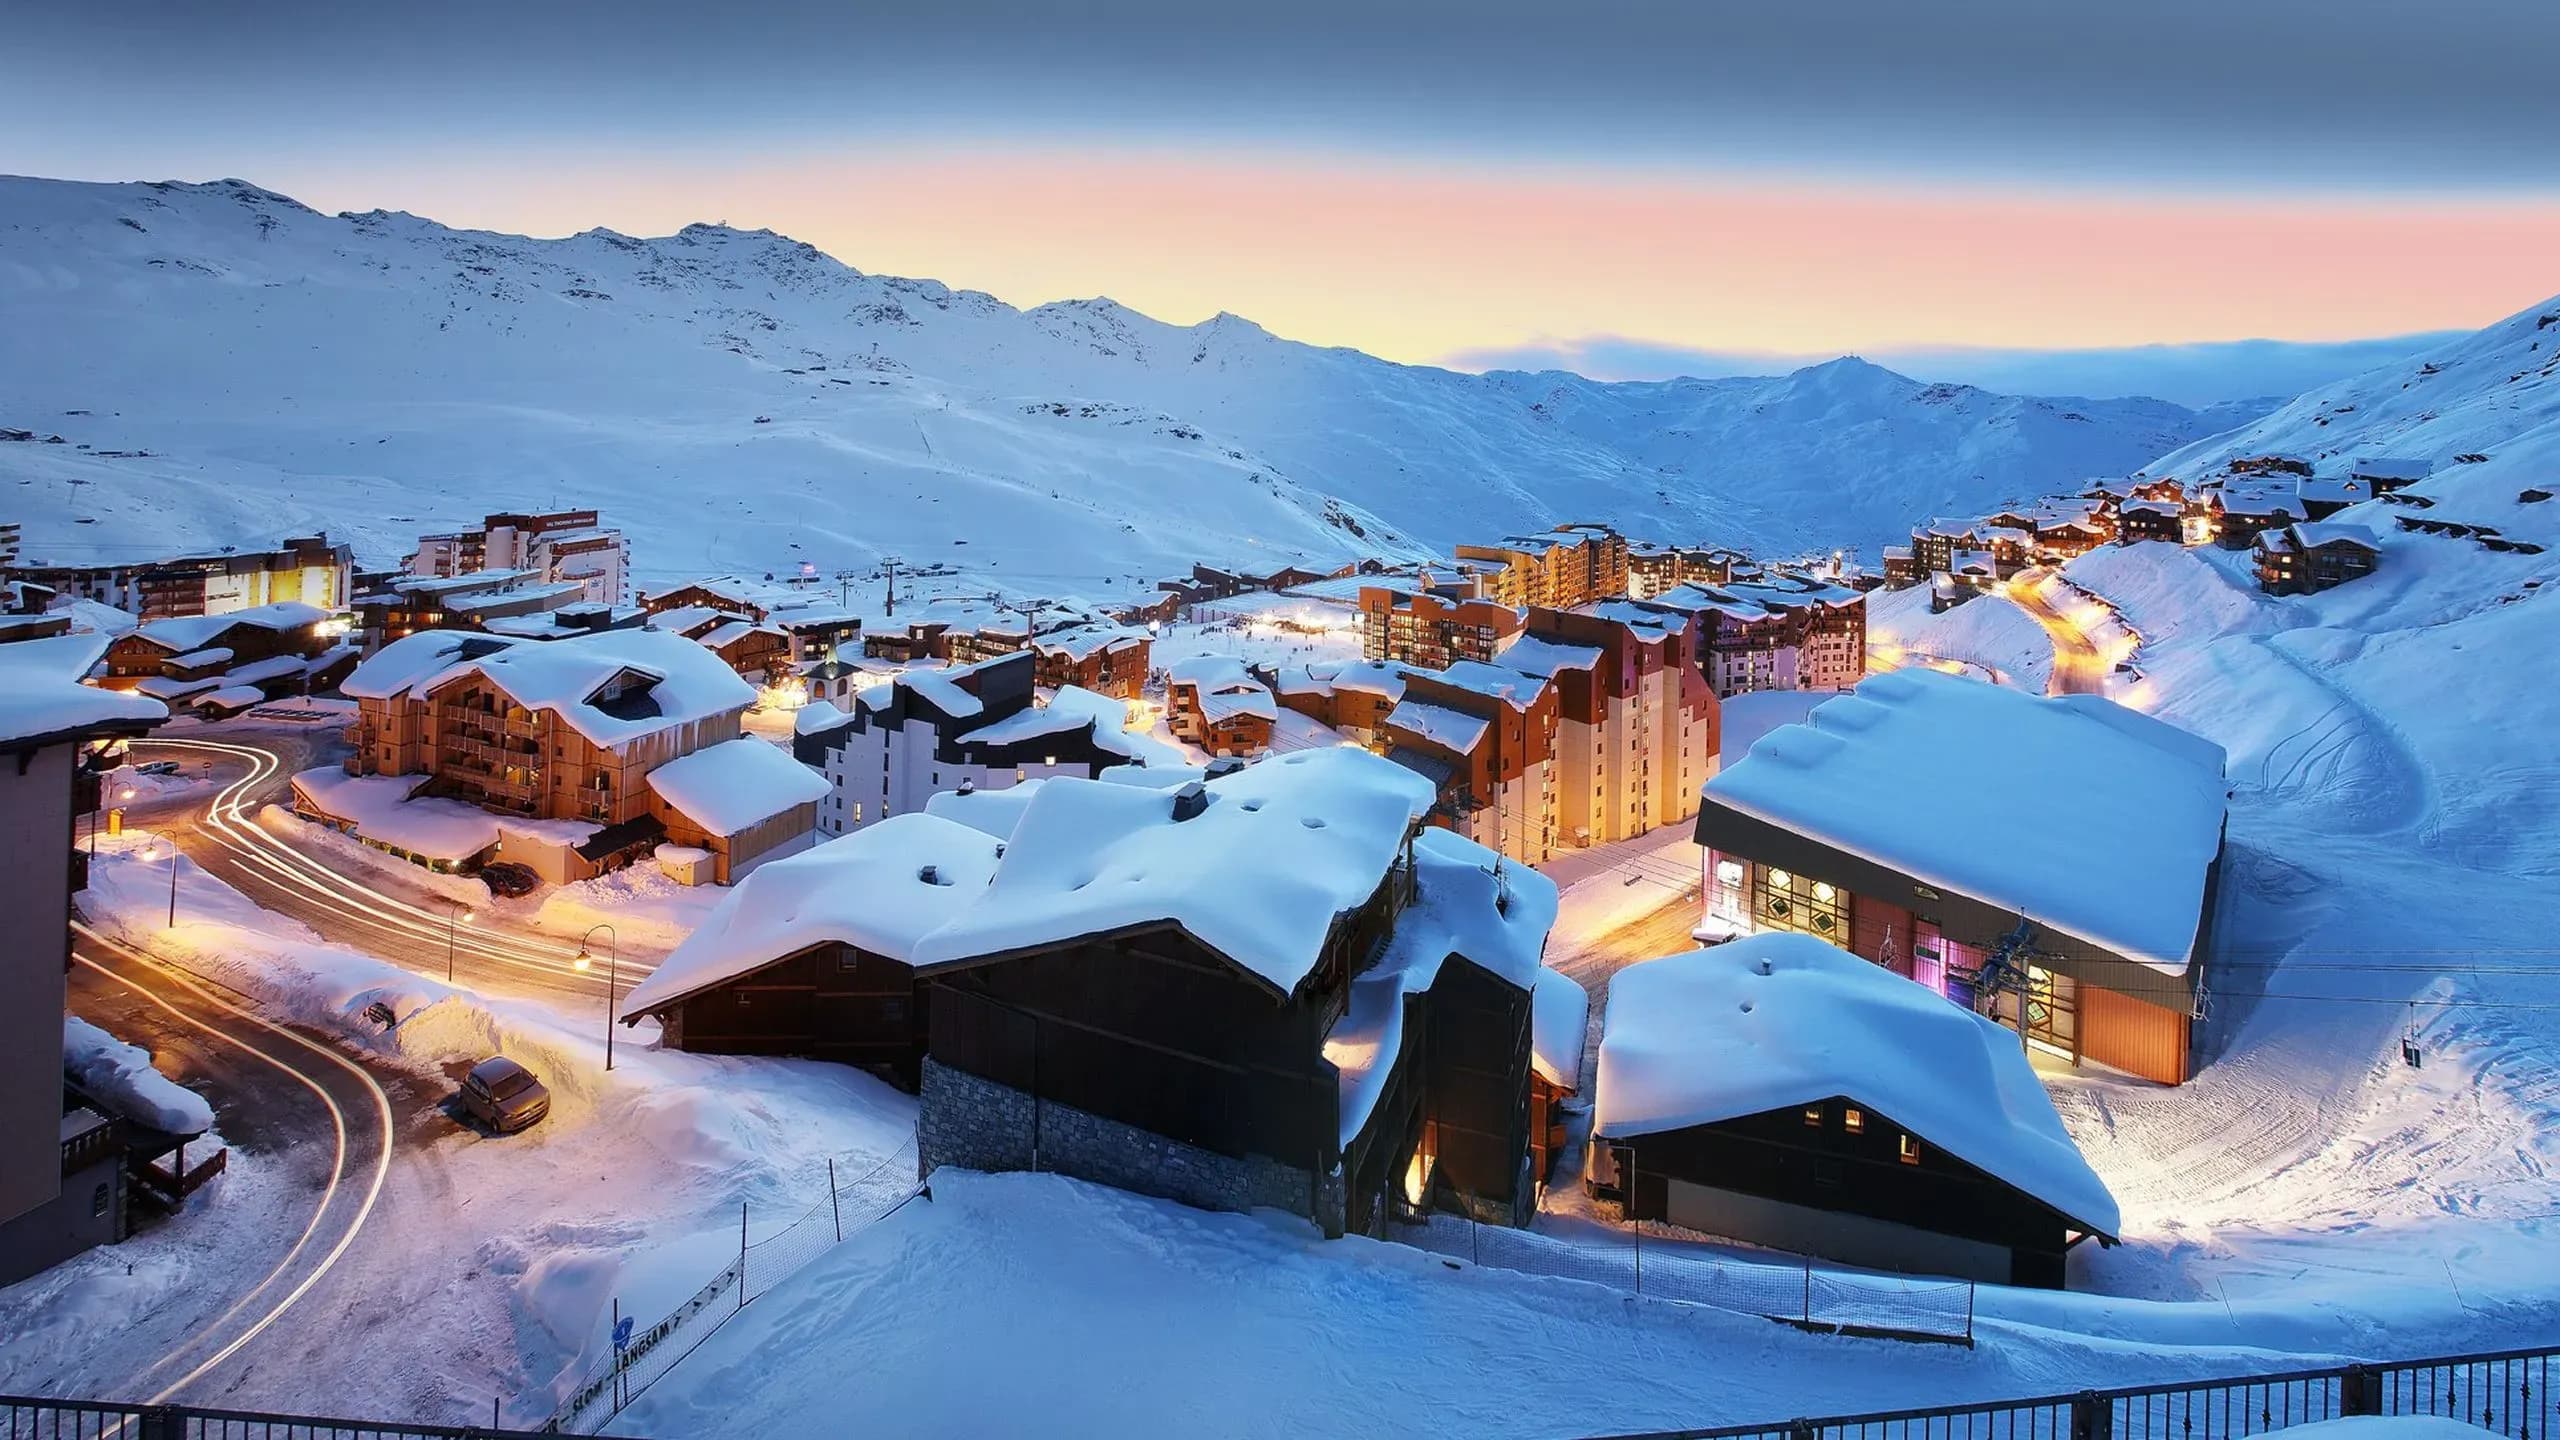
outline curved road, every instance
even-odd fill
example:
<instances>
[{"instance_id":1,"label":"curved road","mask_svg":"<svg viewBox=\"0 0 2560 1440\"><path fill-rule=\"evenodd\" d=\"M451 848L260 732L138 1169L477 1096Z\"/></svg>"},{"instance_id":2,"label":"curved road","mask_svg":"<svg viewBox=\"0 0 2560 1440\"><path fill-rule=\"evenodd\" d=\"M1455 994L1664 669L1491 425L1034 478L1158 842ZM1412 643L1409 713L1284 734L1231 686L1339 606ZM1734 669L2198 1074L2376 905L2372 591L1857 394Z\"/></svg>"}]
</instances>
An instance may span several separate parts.
<instances>
[{"instance_id":1,"label":"curved road","mask_svg":"<svg viewBox=\"0 0 2560 1440\"><path fill-rule=\"evenodd\" d=\"M117 1383L125 1393L148 1391L148 1403L165 1403L198 1388L297 1305L335 1268L364 1229L381 1195L395 1146L393 1098L367 1070L329 1045L256 1016L244 998L75 923L71 1008L117 1035L184 1058L184 1068L215 1100L230 1142L276 1155L292 1194L278 1220L282 1229L269 1248L226 1257L218 1274L239 1283L238 1293L187 1304L200 1290L132 1317L136 1329L159 1330L157 1359Z\"/></svg>"},{"instance_id":2,"label":"curved road","mask_svg":"<svg viewBox=\"0 0 2560 1440\"><path fill-rule=\"evenodd\" d=\"M2103 695L2112 668L2085 632L2044 595L2037 585L2012 583L2000 592L2043 626L2052 641L2055 661L2048 692L2055 695L2074 694Z\"/></svg>"},{"instance_id":3,"label":"curved road","mask_svg":"<svg viewBox=\"0 0 2560 1440\"><path fill-rule=\"evenodd\" d=\"M608 979L605 967L577 968L573 943L546 938L529 938L458 919L459 906L429 894L416 902L392 892L380 878L341 873L266 831L252 818L263 804L285 800L291 770L315 758L306 746L153 737L134 742L134 751L189 762L208 762L233 775L188 824L166 827L195 864L267 909L289 915L331 941L381 957L435 979L446 975L449 948L454 983L490 993L529 994L602 1006ZM620 990L626 991L654 966L625 959L618 968Z\"/></svg>"}]
</instances>

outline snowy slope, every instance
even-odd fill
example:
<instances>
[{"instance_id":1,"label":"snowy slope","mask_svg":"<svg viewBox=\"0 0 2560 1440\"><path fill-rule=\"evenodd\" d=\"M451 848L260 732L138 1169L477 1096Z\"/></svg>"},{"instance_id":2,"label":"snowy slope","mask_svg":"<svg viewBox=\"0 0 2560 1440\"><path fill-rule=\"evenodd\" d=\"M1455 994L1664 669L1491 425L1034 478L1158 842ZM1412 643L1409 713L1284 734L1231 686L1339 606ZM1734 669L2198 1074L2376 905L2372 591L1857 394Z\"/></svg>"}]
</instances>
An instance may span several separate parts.
<instances>
[{"instance_id":1,"label":"snowy slope","mask_svg":"<svg viewBox=\"0 0 2560 1440\"><path fill-rule=\"evenodd\" d=\"M0 178L0 424L37 438L0 447L0 484L36 558L71 561L328 527L382 559L404 552L418 531L522 506L598 504L631 530L643 574L865 565L883 553L950 563L1019 588L1102 599L1189 563L1409 552L1480 532L1595 518L1647 535L1791 546L1874 543L1929 509L1978 507L2132 464L2231 423L2154 401L2035 401L1917 382L1850 360L1779 379L1606 386L1567 375L1463 375L1284 341L1233 315L1174 327L1101 299L1022 309L935 282L863 274L785 236L702 225L649 241L598 230L555 241L456 231L401 213L324 216L249 184L105 185Z\"/></svg>"}]
</instances>

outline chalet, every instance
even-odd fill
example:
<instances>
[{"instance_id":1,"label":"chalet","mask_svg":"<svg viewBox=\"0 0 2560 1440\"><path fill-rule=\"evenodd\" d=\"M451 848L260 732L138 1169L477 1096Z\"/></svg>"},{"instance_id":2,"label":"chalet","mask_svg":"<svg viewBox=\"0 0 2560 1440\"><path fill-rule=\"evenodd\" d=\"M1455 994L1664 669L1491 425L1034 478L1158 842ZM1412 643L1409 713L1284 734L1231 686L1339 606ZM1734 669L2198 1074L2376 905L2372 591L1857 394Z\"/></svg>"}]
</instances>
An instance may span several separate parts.
<instances>
[{"instance_id":1,"label":"chalet","mask_svg":"<svg viewBox=\"0 0 2560 1440\"><path fill-rule=\"evenodd\" d=\"M104 651L101 636L74 634L25 639L0 648L0 833L8 862L0 868L0 941L8 958L0 967L0 1283L16 1282L94 1245L124 1238L127 1158L115 1124L66 1087L64 1073L65 974L71 967L70 897L87 885L87 859L75 843L76 815L98 809L99 771L114 763L94 753L106 744L143 735L168 717L159 701L81 683Z\"/></svg>"},{"instance_id":2,"label":"chalet","mask_svg":"<svg viewBox=\"0 0 2560 1440\"><path fill-rule=\"evenodd\" d=\"M1409 671L1402 699L1384 719L1380 735L1388 757L1432 779L1439 795L1429 820L1522 863L1537 864L1550 858L1559 839L1556 748L1559 719L1559 688L1545 678L1505 666L1461 660L1442 671Z\"/></svg>"},{"instance_id":3,"label":"chalet","mask_svg":"<svg viewBox=\"0 0 2560 1440\"><path fill-rule=\"evenodd\" d=\"M1940 518L1929 521L1912 532L1911 551L1915 567L1920 574L1944 573L1950 569L1956 554L1983 550L1982 526L1976 522Z\"/></svg>"},{"instance_id":4,"label":"chalet","mask_svg":"<svg viewBox=\"0 0 2560 1440\"><path fill-rule=\"evenodd\" d=\"M1449 834L1414 835L1432 790L1408 771L1355 748L1294 752L1176 791L1067 779L1046 782L1026 806L979 901L914 944L928 1022L918 1129L922 1166L1053 1170L1214 1209L1283 1208L1315 1220L1326 1233L1375 1232L1390 1214L1439 1205L1495 1222L1523 1223L1535 1209L1532 1096L1540 1041L1533 997L1557 897L1553 883ZM1546 1071L1563 1074L1571 1057L1549 1053Z\"/></svg>"},{"instance_id":5,"label":"chalet","mask_svg":"<svg viewBox=\"0 0 2560 1440\"><path fill-rule=\"evenodd\" d=\"M103 686L134 691L209 719L227 718L273 698L321 690L336 684L356 665L357 648L337 641L340 625L318 609L292 601L211 616L186 616L150 622L107 643Z\"/></svg>"},{"instance_id":6,"label":"chalet","mask_svg":"<svg viewBox=\"0 0 2560 1440\"><path fill-rule=\"evenodd\" d=\"M551 609L520 615L483 618L476 627L486 633L516 639L542 641L573 638L609 630L642 628L647 619L646 612L636 605L608 606L598 602L578 601Z\"/></svg>"},{"instance_id":7,"label":"chalet","mask_svg":"<svg viewBox=\"0 0 2560 1440\"><path fill-rule=\"evenodd\" d=\"M2426 460L2409 457L2358 457L2348 464L2347 478L2362 485L2369 494L2377 496L2390 494L2429 477L2434 466Z\"/></svg>"},{"instance_id":8,"label":"chalet","mask_svg":"<svg viewBox=\"0 0 2560 1440\"><path fill-rule=\"evenodd\" d=\"M2115 542L2119 544L2146 542L2180 543L2183 536L2181 501L2138 499L2126 501L2118 507Z\"/></svg>"},{"instance_id":9,"label":"chalet","mask_svg":"<svg viewBox=\"0 0 2560 1440\"><path fill-rule=\"evenodd\" d=\"M1904 588L1918 582L1926 574L1920 568L1913 547L1903 546L1885 546L1882 555L1884 584L1890 588Z\"/></svg>"},{"instance_id":10,"label":"chalet","mask_svg":"<svg viewBox=\"0 0 2560 1440\"><path fill-rule=\"evenodd\" d=\"M741 719L755 692L708 651L679 635L625 628L542 644L488 635L427 630L393 643L360 665L341 688L359 706L343 771L312 770L293 777L296 811L431 868L468 870L493 857L523 863L554 882L586 878L666 847L689 852L678 878L731 883L765 860L792 853L810 842L826 782L776 746L742 736Z\"/></svg>"},{"instance_id":11,"label":"chalet","mask_svg":"<svg viewBox=\"0 0 2560 1440\"><path fill-rule=\"evenodd\" d=\"M655 1016L666 1048L705 1053L795 1056L831 1060L875 1071L912 1093L917 1088L927 1035L924 996L911 970L916 941L978 900L995 871L1001 840L961 824L922 812L904 814L759 868L722 900L684 942L625 998L620 1017L625 1025Z\"/></svg>"},{"instance_id":12,"label":"chalet","mask_svg":"<svg viewBox=\"0 0 2560 1440\"><path fill-rule=\"evenodd\" d=\"M485 628L490 621L542 614L577 600L577 587L551 587L533 571L480 569L447 576L394 575L357 595L350 603L361 644L369 651L423 630L465 630Z\"/></svg>"},{"instance_id":13,"label":"chalet","mask_svg":"<svg viewBox=\"0 0 2560 1440\"><path fill-rule=\"evenodd\" d=\"M1716 1236L1861 1266L2060 1289L2068 1250L2087 1238L2111 1246L2121 1225L2115 1200L2075 1147L2014 1034L1809 935L1770 934L1629 966L1612 978L1600 1049L1590 1172L1630 1218L1659 1220Z\"/></svg>"},{"instance_id":14,"label":"chalet","mask_svg":"<svg viewBox=\"0 0 2560 1440\"><path fill-rule=\"evenodd\" d=\"M1707 784L1695 834L1706 851L1707 925L1735 932L1792 931L1825 940L2022 1030L2031 1043L2071 1062L2093 1061L2170 1085L2191 1075L2190 1017L2209 946L2226 804L2220 747L2096 696L2042 697L1915 668L1874 676L1797 724L1774 730ZM2037 824L2020 824L2013 796L2036 795ZM1925 807L1877 803L1887 795L1928 795ZM2096 848L2055 842L2055 836L2106 837Z\"/></svg>"},{"instance_id":15,"label":"chalet","mask_svg":"<svg viewBox=\"0 0 2560 1440\"><path fill-rule=\"evenodd\" d=\"M1046 632L1030 641L1037 663L1037 684L1053 689L1071 686L1126 701L1140 700L1150 667L1152 640L1145 631L1119 625L1076 625Z\"/></svg>"},{"instance_id":16,"label":"chalet","mask_svg":"<svg viewBox=\"0 0 2560 1440\"><path fill-rule=\"evenodd\" d=\"M1382 581L1359 590L1364 658L1436 670L1460 660L1489 661L1503 640L1520 629L1522 612L1512 604L1492 599L1456 598L1419 586Z\"/></svg>"},{"instance_id":17,"label":"chalet","mask_svg":"<svg viewBox=\"0 0 2560 1440\"><path fill-rule=\"evenodd\" d=\"M2335 522L2305 522L2259 533L2254 542L2255 571L2259 588L2270 595L2288 595L2316 593L2374 572L2381 550L2374 531L2363 525Z\"/></svg>"},{"instance_id":18,"label":"chalet","mask_svg":"<svg viewBox=\"0 0 2560 1440\"><path fill-rule=\"evenodd\" d=\"M1091 776L1111 767L1175 759L1170 747L1127 730L1128 703L1071 686L1056 692L1045 706L1037 702L1034 655L1018 651L970 666L911 670L855 694L849 713L814 704L799 714L793 753L825 775L829 790L819 809L818 828L827 835L847 834L889 818L923 811L932 795L965 789L993 790L1053 775Z\"/></svg>"},{"instance_id":19,"label":"chalet","mask_svg":"<svg viewBox=\"0 0 2560 1440\"><path fill-rule=\"evenodd\" d=\"M2252 476L2280 475L2306 477L2314 473L2313 463L2305 457L2283 453L2268 453L2255 456L2233 457L2227 464L2228 473L2233 475Z\"/></svg>"},{"instance_id":20,"label":"chalet","mask_svg":"<svg viewBox=\"0 0 2560 1440\"><path fill-rule=\"evenodd\" d=\"M706 620L741 621L783 637L778 650L792 663L830 658L847 649L866 648L862 616L830 600L826 592L808 581L790 582L726 575L695 580L647 596L643 603L656 627L701 638L713 628ZM744 656L747 664L739 673L769 676L780 672L775 643L760 639Z\"/></svg>"},{"instance_id":21,"label":"chalet","mask_svg":"<svg viewBox=\"0 0 2560 1440\"><path fill-rule=\"evenodd\" d=\"M2303 514L2311 521L2324 521L2347 507L2374 498L2366 483L2351 476L2315 476L2301 479L2296 488L2296 496Z\"/></svg>"},{"instance_id":22,"label":"chalet","mask_svg":"<svg viewBox=\"0 0 2560 1440\"><path fill-rule=\"evenodd\" d=\"M1693 649L1696 628L1677 615L1657 617L1674 623L1644 623L1608 616L1532 608L1524 631L1499 654L1496 664L1551 681L1557 694L1556 825L1561 840L1580 846L1611 842L1694 817L1700 788L1714 772L1719 754L1720 705Z\"/></svg>"},{"instance_id":23,"label":"chalet","mask_svg":"<svg viewBox=\"0 0 2560 1440\"><path fill-rule=\"evenodd\" d=\"M1169 731L1178 739L1194 744L1212 755L1253 756L1270 749L1279 709L1272 692L1234 656L1206 655L1179 660L1168 669L1166 720Z\"/></svg>"},{"instance_id":24,"label":"chalet","mask_svg":"<svg viewBox=\"0 0 2560 1440\"><path fill-rule=\"evenodd\" d=\"M2203 503L2209 531L2222 549L2247 549L2261 531L2293 524L2305 518L2302 502L2295 491L2257 486L2228 485L2204 493Z\"/></svg>"}]
</instances>

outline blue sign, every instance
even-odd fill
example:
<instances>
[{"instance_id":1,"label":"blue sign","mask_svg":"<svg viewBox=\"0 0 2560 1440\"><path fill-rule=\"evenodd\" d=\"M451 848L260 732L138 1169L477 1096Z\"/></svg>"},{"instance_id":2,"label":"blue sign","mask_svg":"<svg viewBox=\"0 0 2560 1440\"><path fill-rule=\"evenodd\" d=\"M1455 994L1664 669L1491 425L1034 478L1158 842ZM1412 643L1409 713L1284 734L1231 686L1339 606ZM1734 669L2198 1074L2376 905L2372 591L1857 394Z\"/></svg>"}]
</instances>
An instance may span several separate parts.
<instances>
[{"instance_id":1,"label":"blue sign","mask_svg":"<svg viewBox=\"0 0 2560 1440\"><path fill-rule=\"evenodd\" d=\"M632 1317L624 1316L615 1324L612 1334L612 1344L617 1353L627 1351L632 1339L634 1328L634 1321Z\"/></svg>"}]
</instances>

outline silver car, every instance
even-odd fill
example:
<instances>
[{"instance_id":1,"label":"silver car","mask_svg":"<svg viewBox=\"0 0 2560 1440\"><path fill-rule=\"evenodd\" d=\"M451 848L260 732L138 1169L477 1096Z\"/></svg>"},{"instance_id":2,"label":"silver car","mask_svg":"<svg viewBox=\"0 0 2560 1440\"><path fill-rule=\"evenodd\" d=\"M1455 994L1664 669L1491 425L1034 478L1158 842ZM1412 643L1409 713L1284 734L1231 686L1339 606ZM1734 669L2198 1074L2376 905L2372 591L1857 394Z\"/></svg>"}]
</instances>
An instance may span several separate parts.
<instances>
[{"instance_id":1,"label":"silver car","mask_svg":"<svg viewBox=\"0 0 2560 1440\"><path fill-rule=\"evenodd\" d=\"M497 1055L475 1065L461 1084L460 1099L465 1111L495 1132L505 1134L521 1131L540 1121L547 1113L551 1102L546 1086L519 1062Z\"/></svg>"}]
</instances>

